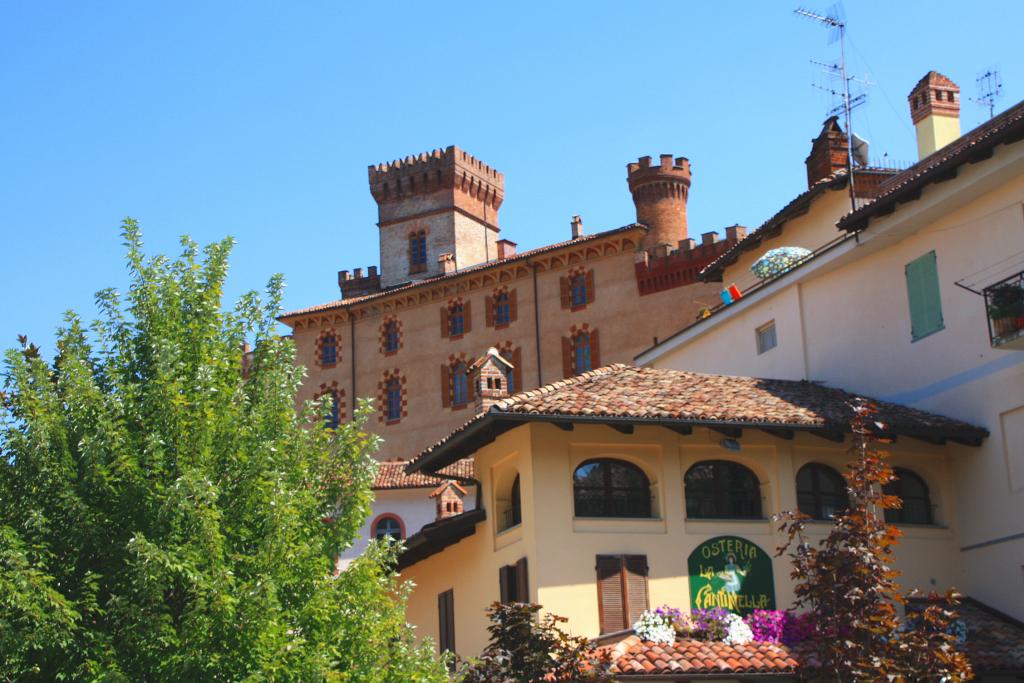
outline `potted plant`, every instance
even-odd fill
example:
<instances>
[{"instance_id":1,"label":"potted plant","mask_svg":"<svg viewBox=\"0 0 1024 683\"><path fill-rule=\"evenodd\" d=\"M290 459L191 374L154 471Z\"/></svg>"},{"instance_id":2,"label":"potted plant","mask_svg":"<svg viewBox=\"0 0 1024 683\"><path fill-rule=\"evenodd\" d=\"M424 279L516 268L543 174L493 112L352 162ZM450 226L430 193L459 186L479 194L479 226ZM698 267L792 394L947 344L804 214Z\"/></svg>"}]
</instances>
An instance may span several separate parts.
<instances>
[{"instance_id":1,"label":"potted plant","mask_svg":"<svg viewBox=\"0 0 1024 683\"><path fill-rule=\"evenodd\" d=\"M1024 286L1019 282L1001 284L995 287L990 291L988 299L988 314L992 322L994 334L998 337L1011 335L1024 327Z\"/></svg>"}]
</instances>

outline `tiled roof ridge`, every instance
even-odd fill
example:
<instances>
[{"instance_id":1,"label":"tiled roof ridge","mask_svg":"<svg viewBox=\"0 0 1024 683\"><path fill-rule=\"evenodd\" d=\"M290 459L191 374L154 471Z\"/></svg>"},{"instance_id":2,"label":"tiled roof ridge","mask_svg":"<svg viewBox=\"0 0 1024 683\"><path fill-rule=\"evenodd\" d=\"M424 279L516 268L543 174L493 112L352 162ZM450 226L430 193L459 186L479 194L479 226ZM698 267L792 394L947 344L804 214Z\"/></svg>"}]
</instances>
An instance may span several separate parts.
<instances>
[{"instance_id":1,"label":"tiled roof ridge","mask_svg":"<svg viewBox=\"0 0 1024 683\"><path fill-rule=\"evenodd\" d=\"M407 474L405 470L410 460L391 460L378 462L378 467L372 486L372 490L394 490L422 488L423 489L434 488L450 480L463 481L474 478L474 464L472 458L466 458L455 462L434 474L420 473Z\"/></svg>"},{"instance_id":2,"label":"tiled roof ridge","mask_svg":"<svg viewBox=\"0 0 1024 683\"><path fill-rule=\"evenodd\" d=\"M520 403L525 399L540 397L552 394L564 388L575 385L618 371L636 367L620 363L615 363L600 367L571 377L558 380L534 389L522 391L495 402L490 409L495 412L506 412L510 408Z\"/></svg>"},{"instance_id":3,"label":"tiled roof ridge","mask_svg":"<svg viewBox=\"0 0 1024 683\"><path fill-rule=\"evenodd\" d=\"M642 224L634 222L623 226L539 247L512 255L503 259L498 259L477 264L445 274L412 282L375 293L344 299L338 299L326 303L282 313L277 319L281 321L290 318L337 309L384 297L418 287L427 286L468 274L526 259L536 255L610 236L633 229L649 229Z\"/></svg>"}]
</instances>

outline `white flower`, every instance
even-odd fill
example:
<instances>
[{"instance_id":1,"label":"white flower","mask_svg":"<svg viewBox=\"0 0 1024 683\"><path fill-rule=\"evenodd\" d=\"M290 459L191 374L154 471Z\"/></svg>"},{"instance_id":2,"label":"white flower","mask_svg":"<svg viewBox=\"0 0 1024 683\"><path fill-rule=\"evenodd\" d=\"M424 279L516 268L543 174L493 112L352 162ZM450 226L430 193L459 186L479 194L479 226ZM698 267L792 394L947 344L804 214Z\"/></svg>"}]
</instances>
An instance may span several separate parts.
<instances>
[{"instance_id":1,"label":"white flower","mask_svg":"<svg viewBox=\"0 0 1024 683\"><path fill-rule=\"evenodd\" d=\"M639 620L635 623L633 627L638 637L644 640L662 644L670 644L674 643L676 635L675 630L667 616L659 615L650 611L645 611L641 615Z\"/></svg>"},{"instance_id":2,"label":"white flower","mask_svg":"<svg viewBox=\"0 0 1024 683\"><path fill-rule=\"evenodd\" d=\"M736 614L729 614L726 619L727 629L727 633L723 641L727 644L732 645L742 645L753 641L753 634L750 628L742 618Z\"/></svg>"}]
</instances>

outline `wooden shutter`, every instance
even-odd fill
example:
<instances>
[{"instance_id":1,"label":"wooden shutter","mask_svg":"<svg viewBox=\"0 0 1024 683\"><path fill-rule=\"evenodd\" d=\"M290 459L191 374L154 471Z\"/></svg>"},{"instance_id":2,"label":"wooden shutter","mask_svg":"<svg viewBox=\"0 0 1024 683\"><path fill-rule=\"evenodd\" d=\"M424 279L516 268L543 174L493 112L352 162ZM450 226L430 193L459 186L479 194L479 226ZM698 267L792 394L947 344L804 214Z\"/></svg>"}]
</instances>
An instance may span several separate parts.
<instances>
[{"instance_id":1,"label":"wooden shutter","mask_svg":"<svg viewBox=\"0 0 1024 683\"><path fill-rule=\"evenodd\" d=\"M454 602L453 588L443 592L438 595L439 630L439 641L438 643L440 651L448 650L454 652L455 648Z\"/></svg>"},{"instance_id":2,"label":"wooden shutter","mask_svg":"<svg viewBox=\"0 0 1024 683\"><path fill-rule=\"evenodd\" d=\"M626 616L622 575L622 557L597 555L596 564L600 633L604 634L624 630Z\"/></svg>"},{"instance_id":3,"label":"wooden shutter","mask_svg":"<svg viewBox=\"0 0 1024 683\"><path fill-rule=\"evenodd\" d=\"M560 277L560 290L561 308L571 308L571 296L569 279L566 277Z\"/></svg>"},{"instance_id":4,"label":"wooden shutter","mask_svg":"<svg viewBox=\"0 0 1024 683\"><path fill-rule=\"evenodd\" d=\"M905 271L911 322L912 338L916 340L943 328L943 321L937 269L936 254L932 251L906 265Z\"/></svg>"},{"instance_id":5,"label":"wooden shutter","mask_svg":"<svg viewBox=\"0 0 1024 683\"><path fill-rule=\"evenodd\" d=\"M447 365L441 365L441 387L442 404L443 408L449 408L451 404L452 387L451 374L451 368Z\"/></svg>"},{"instance_id":6,"label":"wooden shutter","mask_svg":"<svg viewBox=\"0 0 1024 683\"><path fill-rule=\"evenodd\" d=\"M567 378L573 376L573 370L572 343L571 339L567 337L562 337L562 350L563 372L564 377Z\"/></svg>"},{"instance_id":7,"label":"wooden shutter","mask_svg":"<svg viewBox=\"0 0 1024 683\"><path fill-rule=\"evenodd\" d=\"M600 348L598 331L593 329L590 333L590 347L591 367L592 369L601 367L600 354Z\"/></svg>"},{"instance_id":8,"label":"wooden shutter","mask_svg":"<svg viewBox=\"0 0 1024 683\"><path fill-rule=\"evenodd\" d=\"M494 327L495 323L495 299L488 295L485 299L485 323L486 327Z\"/></svg>"},{"instance_id":9,"label":"wooden shutter","mask_svg":"<svg viewBox=\"0 0 1024 683\"><path fill-rule=\"evenodd\" d=\"M586 300L588 304L593 302L595 298L594 273L594 269L591 269L586 272L585 280L586 288Z\"/></svg>"},{"instance_id":10,"label":"wooden shutter","mask_svg":"<svg viewBox=\"0 0 1024 683\"><path fill-rule=\"evenodd\" d=\"M474 376L474 375L470 370L468 365L465 365L466 373L467 395L467 403L471 404L474 403L476 394L476 381L479 375Z\"/></svg>"},{"instance_id":11,"label":"wooden shutter","mask_svg":"<svg viewBox=\"0 0 1024 683\"><path fill-rule=\"evenodd\" d=\"M510 574L513 568L512 566L507 565L499 568L500 602L504 604L512 601L512 596L508 593L511 586Z\"/></svg>"},{"instance_id":12,"label":"wooden shutter","mask_svg":"<svg viewBox=\"0 0 1024 683\"><path fill-rule=\"evenodd\" d=\"M516 347L513 351L511 361L514 367L513 372L514 391L519 392L524 391L522 368L522 351L521 347Z\"/></svg>"},{"instance_id":13,"label":"wooden shutter","mask_svg":"<svg viewBox=\"0 0 1024 683\"><path fill-rule=\"evenodd\" d=\"M472 325L471 324L472 320L471 311L471 301L465 301L463 308L463 334L468 334L471 330Z\"/></svg>"},{"instance_id":14,"label":"wooden shutter","mask_svg":"<svg viewBox=\"0 0 1024 683\"><path fill-rule=\"evenodd\" d=\"M624 581L626 600L626 620L624 628L630 628L649 607L648 588L648 568L646 555L628 555L623 558L625 570Z\"/></svg>"},{"instance_id":15,"label":"wooden shutter","mask_svg":"<svg viewBox=\"0 0 1024 683\"><path fill-rule=\"evenodd\" d=\"M527 558L523 557L517 561L515 568L515 572L514 576L516 581L516 601L526 603L530 602L529 593L529 588L527 562Z\"/></svg>"},{"instance_id":16,"label":"wooden shutter","mask_svg":"<svg viewBox=\"0 0 1024 683\"><path fill-rule=\"evenodd\" d=\"M441 335L443 339L449 337L450 328L448 307L446 305L440 309L440 317Z\"/></svg>"},{"instance_id":17,"label":"wooden shutter","mask_svg":"<svg viewBox=\"0 0 1024 683\"><path fill-rule=\"evenodd\" d=\"M509 313L509 322L517 321L517 302L516 289L512 289L508 291Z\"/></svg>"}]
</instances>

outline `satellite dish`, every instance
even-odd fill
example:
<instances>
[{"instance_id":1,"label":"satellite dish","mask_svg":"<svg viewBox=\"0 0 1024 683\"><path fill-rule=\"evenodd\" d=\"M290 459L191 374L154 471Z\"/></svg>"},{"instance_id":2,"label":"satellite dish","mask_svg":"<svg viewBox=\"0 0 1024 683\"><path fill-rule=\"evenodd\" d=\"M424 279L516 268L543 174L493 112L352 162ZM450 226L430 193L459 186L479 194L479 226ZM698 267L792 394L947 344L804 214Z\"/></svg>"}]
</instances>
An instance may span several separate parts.
<instances>
[{"instance_id":1,"label":"satellite dish","mask_svg":"<svg viewBox=\"0 0 1024 683\"><path fill-rule=\"evenodd\" d=\"M854 161L861 166L868 166L868 155L869 145L868 141L860 137L855 132L852 136L852 153Z\"/></svg>"}]
</instances>

